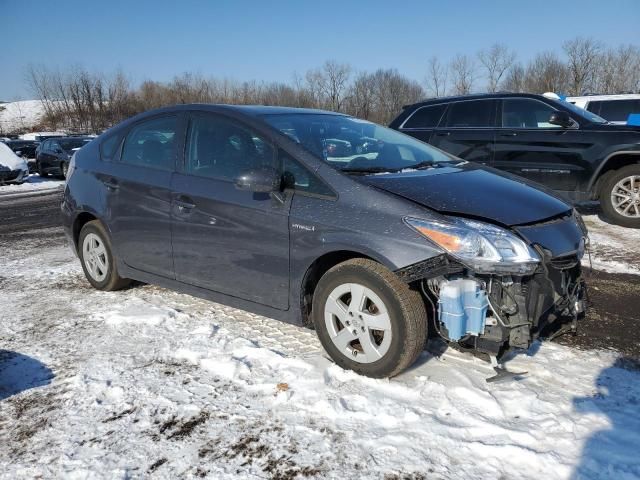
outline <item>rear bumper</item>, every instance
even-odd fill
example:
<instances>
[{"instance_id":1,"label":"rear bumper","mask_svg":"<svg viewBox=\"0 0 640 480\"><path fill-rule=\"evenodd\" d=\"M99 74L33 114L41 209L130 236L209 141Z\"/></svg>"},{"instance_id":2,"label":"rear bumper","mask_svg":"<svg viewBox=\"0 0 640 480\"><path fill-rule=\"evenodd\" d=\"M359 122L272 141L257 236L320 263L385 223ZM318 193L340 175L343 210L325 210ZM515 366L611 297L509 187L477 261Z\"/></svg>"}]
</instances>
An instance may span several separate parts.
<instances>
[{"instance_id":1,"label":"rear bumper","mask_svg":"<svg viewBox=\"0 0 640 480\"><path fill-rule=\"evenodd\" d=\"M77 256L77 247L75 241L73 229L73 225L75 217L74 210L70 204L68 200L68 196L65 191L61 205L61 217L63 229L66 238L69 246L73 253Z\"/></svg>"}]
</instances>

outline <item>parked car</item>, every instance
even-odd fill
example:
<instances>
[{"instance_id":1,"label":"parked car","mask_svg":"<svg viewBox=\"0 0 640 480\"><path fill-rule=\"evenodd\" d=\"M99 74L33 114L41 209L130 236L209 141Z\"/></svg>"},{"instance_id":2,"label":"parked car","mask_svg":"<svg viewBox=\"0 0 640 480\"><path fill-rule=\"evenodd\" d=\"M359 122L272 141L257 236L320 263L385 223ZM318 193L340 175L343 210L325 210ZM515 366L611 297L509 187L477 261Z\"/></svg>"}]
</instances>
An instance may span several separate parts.
<instances>
[{"instance_id":1,"label":"parked car","mask_svg":"<svg viewBox=\"0 0 640 480\"><path fill-rule=\"evenodd\" d=\"M29 175L27 163L24 159L18 156L4 143L0 141L0 185L11 183L20 184L24 182Z\"/></svg>"},{"instance_id":2,"label":"parked car","mask_svg":"<svg viewBox=\"0 0 640 480\"><path fill-rule=\"evenodd\" d=\"M615 125L590 112L566 102L531 94L502 94L498 93L433 99L408 106L390 123L391 127L466 160L473 161L515 174L548 187L576 204L599 199L604 214L612 223L640 229L640 127L625 125Z\"/></svg>"},{"instance_id":3,"label":"parked car","mask_svg":"<svg viewBox=\"0 0 640 480\"><path fill-rule=\"evenodd\" d=\"M25 159L29 167L29 171L32 172L36 171L35 162L36 154L36 150L39 144L39 141L21 140L11 140L4 142L17 155Z\"/></svg>"},{"instance_id":4,"label":"parked car","mask_svg":"<svg viewBox=\"0 0 640 480\"><path fill-rule=\"evenodd\" d=\"M610 122L618 124L626 124L630 115L635 114L640 114L640 94L617 94L613 95L591 95L571 97L567 97L566 101L591 112L605 119Z\"/></svg>"},{"instance_id":5,"label":"parked car","mask_svg":"<svg viewBox=\"0 0 640 480\"><path fill-rule=\"evenodd\" d=\"M587 233L580 217L567 202L531 186L527 181L462 160L388 128L337 113L277 107L185 105L143 113L107 131L75 154L69 169L62 205L64 228L90 284L101 290L116 290L137 279L296 323L314 326L325 349L338 365L374 377L394 376L410 365L424 348L429 318L434 332L450 341L496 357L511 348L525 348L548 328L574 327L582 311L583 287L580 263ZM328 155L326 141L347 138L354 151L339 151L339 158ZM360 142L379 145L375 152L357 155Z\"/></svg>"},{"instance_id":6,"label":"parked car","mask_svg":"<svg viewBox=\"0 0 640 480\"><path fill-rule=\"evenodd\" d=\"M71 157L78 150L91 141L94 137L61 137L57 138L51 138L44 140L37 150L36 168L40 176L45 177L49 175L54 175L66 178Z\"/></svg>"}]
</instances>

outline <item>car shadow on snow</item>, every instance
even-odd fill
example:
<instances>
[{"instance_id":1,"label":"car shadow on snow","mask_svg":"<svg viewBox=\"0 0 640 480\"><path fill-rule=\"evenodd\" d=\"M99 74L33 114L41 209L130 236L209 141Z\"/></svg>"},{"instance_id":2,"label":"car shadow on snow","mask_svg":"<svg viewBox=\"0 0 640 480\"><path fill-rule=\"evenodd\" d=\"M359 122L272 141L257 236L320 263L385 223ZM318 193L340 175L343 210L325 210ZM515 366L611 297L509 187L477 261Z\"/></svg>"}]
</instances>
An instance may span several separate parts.
<instances>
[{"instance_id":1,"label":"car shadow on snow","mask_svg":"<svg viewBox=\"0 0 640 480\"><path fill-rule=\"evenodd\" d=\"M50 384L55 375L51 369L41 362L31 357L12 351L4 350L0 349L0 401L19 393L29 389L44 386Z\"/></svg>"},{"instance_id":2,"label":"car shadow on snow","mask_svg":"<svg viewBox=\"0 0 640 480\"><path fill-rule=\"evenodd\" d=\"M585 443L579 463L571 478L576 480L610 478L640 478L640 457L638 447L640 441L640 362L634 359L620 358L611 366L601 371L595 383L595 390L592 395L574 398L573 403L576 412L605 416L609 426L594 433Z\"/></svg>"}]
</instances>

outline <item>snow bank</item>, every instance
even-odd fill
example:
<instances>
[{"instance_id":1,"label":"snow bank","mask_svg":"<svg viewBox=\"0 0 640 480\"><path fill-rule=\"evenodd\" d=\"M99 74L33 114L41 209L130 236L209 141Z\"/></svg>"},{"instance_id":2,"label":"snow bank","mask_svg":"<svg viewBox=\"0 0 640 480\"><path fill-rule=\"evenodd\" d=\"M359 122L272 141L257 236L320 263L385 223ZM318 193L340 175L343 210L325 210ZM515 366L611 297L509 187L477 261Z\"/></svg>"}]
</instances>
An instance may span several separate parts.
<instances>
[{"instance_id":1,"label":"snow bank","mask_svg":"<svg viewBox=\"0 0 640 480\"><path fill-rule=\"evenodd\" d=\"M26 257L22 250L8 250L0 259L4 305L0 333L1 345L46 365L56 375L45 385L33 385L0 401L0 431L7 441L0 442L0 476L5 478L34 477L94 478L133 477L283 478L385 478L474 479L497 478L593 478L628 479L640 477L640 416L640 372L626 369L614 352L576 350L555 344L535 344L529 352L511 358L509 368L530 372L522 380L488 385L484 379L493 373L486 362L452 349L438 355L435 343L413 368L393 380L372 380L338 368L325 357L312 331L151 286L140 286L109 294L89 288L74 257L63 246L36 250Z\"/></svg>"},{"instance_id":2,"label":"snow bank","mask_svg":"<svg viewBox=\"0 0 640 480\"><path fill-rule=\"evenodd\" d=\"M0 203L4 197L25 194L25 195L36 192L42 192L46 190L51 190L62 189L64 185L64 180L52 178L43 178L36 174L30 174L24 183L19 185L13 184L0 185Z\"/></svg>"},{"instance_id":3,"label":"snow bank","mask_svg":"<svg viewBox=\"0 0 640 480\"><path fill-rule=\"evenodd\" d=\"M7 132L30 129L41 122L44 111L44 106L40 100L26 100L0 104L0 126L3 131Z\"/></svg>"}]
</instances>

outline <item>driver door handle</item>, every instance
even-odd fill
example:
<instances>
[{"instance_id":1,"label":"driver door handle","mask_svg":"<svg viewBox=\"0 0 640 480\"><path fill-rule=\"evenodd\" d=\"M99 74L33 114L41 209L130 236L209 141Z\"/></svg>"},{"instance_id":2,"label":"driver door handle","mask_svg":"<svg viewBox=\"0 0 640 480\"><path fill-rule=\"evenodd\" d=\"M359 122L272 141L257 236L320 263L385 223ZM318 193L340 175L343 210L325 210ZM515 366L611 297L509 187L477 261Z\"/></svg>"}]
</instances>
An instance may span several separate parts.
<instances>
[{"instance_id":1,"label":"driver door handle","mask_svg":"<svg viewBox=\"0 0 640 480\"><path fill-rule=\"evenodd\" d=\"M436 132L436 136L450 136L451 134L451 132Z\"/></svg>"},{"instance_id":2,"label":"driver door handle","mask_svg":"<svg viewBox=\"0 0 640 480\"><path fill-rule=\"evenodd\" d=\"M182 212L186 210L190 210L196 207L196 205L193 200L189 197L184 195L179 195L174 201L175 205L179 208L177 209Z\"/></svg>"}]
</instances>

